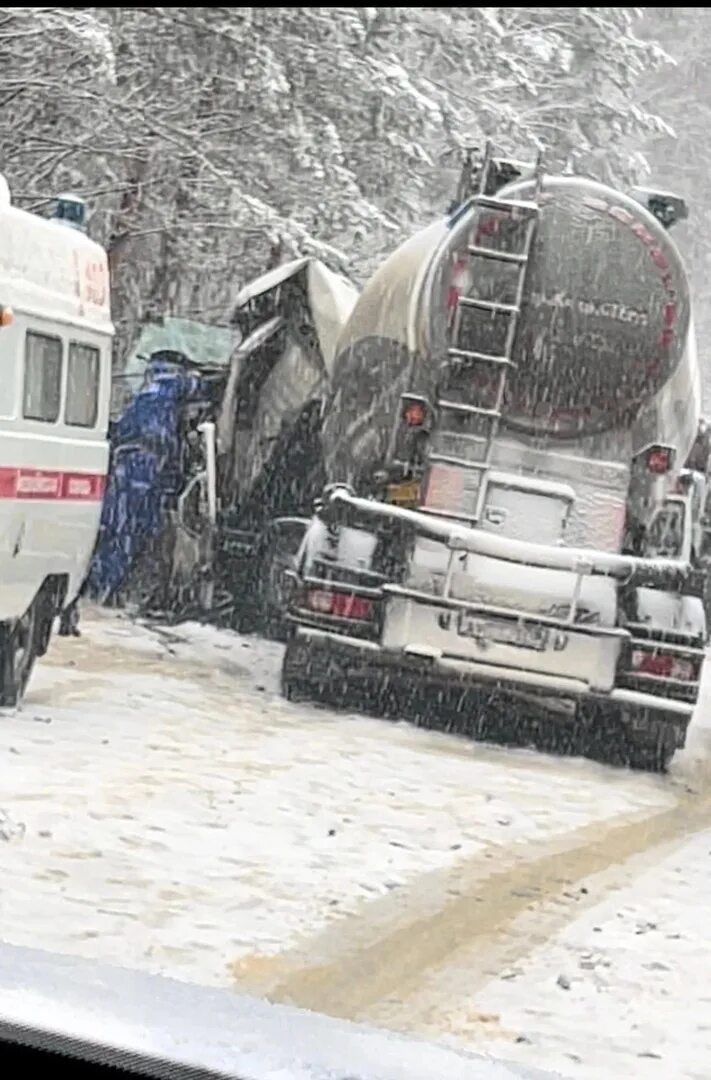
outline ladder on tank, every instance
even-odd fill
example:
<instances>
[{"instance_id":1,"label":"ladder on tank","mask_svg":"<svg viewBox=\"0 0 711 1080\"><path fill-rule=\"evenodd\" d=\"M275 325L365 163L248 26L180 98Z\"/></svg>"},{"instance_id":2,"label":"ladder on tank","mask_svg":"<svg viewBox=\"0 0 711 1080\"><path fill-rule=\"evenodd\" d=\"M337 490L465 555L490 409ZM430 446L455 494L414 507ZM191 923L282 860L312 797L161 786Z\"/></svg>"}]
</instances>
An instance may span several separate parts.
<instances>
[{"instance_id":1,"label":"ladder on tank","mask_svg":"<svg viewBox=\"0 0 711 1080\"><path fill-rule=\"evenodd\" d=\"M478 187L470 202L476 210L494 212L508 220L522 223L523 242L520 251L504 251L477 242L476 227L480 220L480 214L475 215L471 238L464 252L469 267L479 267L490 261L509 264L516 268L513 303L504 303L459 295L456 301L446 362L494 369L496 378L493 406L486 408L438 398L437 405L440 419L449 414L458 414L481 419L486 432L476 437L477 446L483 445L483 457L472 460L434 451L430 453L429 460L480 472L475 515L451 514L459 518L465 516L474 524L481 518L485 501L487 475L490 471L494 444L502 416L502 410L509 372L516 368L512 356L518 330L532 247L539 215L538 198L542 190L543 172L541 151L533 164L521 163L495 158L491 142L487 143L478 178ZM503 349L499 356L462 347L462 321L467 308L488 313L493 317L502 316L508 320ZM534 180L534 198L526 201L497 196L497 189L518 177L524 178L526 173ZM440 429L444 435L448 431L440 420Z\"/></svg>"}]
</instances>

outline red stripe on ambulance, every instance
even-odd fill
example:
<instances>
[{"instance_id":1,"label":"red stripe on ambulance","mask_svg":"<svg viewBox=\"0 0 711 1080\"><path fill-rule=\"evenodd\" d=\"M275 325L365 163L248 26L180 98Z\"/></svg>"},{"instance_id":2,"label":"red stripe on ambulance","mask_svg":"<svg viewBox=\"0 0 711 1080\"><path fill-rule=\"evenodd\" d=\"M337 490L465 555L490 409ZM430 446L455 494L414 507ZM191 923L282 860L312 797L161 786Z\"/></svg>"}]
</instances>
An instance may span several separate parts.
<instances>
[{"instance_id":1,"label":"red stripe on ambulance","mask_svg":"<svg viewBox=\"0 0 711 1080\"><path fill-rule=\"evenodd\" d=\"M83 501L100 501L103 497L106 481L104 474L42 470L23 468L0 467L0 499Z\"/></svg>"}]
</instances>

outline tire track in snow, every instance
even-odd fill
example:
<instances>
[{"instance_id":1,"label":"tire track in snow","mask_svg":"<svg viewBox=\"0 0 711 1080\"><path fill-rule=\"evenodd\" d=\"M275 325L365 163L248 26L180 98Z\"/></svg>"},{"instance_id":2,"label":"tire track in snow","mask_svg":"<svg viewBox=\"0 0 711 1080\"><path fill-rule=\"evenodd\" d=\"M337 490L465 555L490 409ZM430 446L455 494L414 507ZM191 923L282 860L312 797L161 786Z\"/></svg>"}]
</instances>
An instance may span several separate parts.
<instances>
[{"instance_id":1,"label":"tire track in snow","mask_svg":"<svg viewBox=\"0 0 711 1080\"><path fill-rule=\"evenodd\" d=\"M361 916L343 920L297 950L272 958L262 957L246 958L232 968L236 981L243 987L266 995L271 1001L291 1004L347 1019L372 1019L389 1013L390 1022L410 1027L417 1021L404 1004L420 990L424 979L463 950L476 958L467 987L470 992L544 942L583 908L599 902L605 893L615 889L646 860L648 864L664 849L711 824L711 789L699 795L687 791L671 809L590 825L542 846L536 856L512 857L505 866L491 873L481 854L444 875L429 875L403 898L395 895L370 905ZM594 890L582 891L593 876L603 875ZM525 914L525 927L516 928Z\"/></svg>"},{"instance_id":2,"label":"tire track in snow","mask_svg":"<svg viewBox=\"0 0 711 1080\"><path fill-rule=\"evenodd\" d=\"M288 1001L338 1016L361 1018L383 1009L393 1010L396 1025L404 1021L407 1011L403 1007L421 987L427 975L440 969L456 952L476 950L471 987L495 974L503 959L510 963L547 938L584 903L570 886L599 873L610 872L613 889L627 860L711 823L711 792L697 799L682 796L677 806L656 812L647 810L591 825L537 845L514 845L507 851L483 851L457 868L423 874L416 884L364 907L359 914L333 922L332 928L280 956L246 958L232 968L236 981L280 1001ZM87 639L60 647L46 666L63 666L62 653L71 654L77 676L29 694L28 704L72 704L91 699L105 678L139 674L163 675L199 686L202 708L216 713L229 707L236 680L249 684L247 669L227 656L187 657L187 641L177 655L162 642L133 651L131 638L119 635L115 647ZM532 756L524 764L513 755L508 763L500 756L503 782L508 768L541 771L552 768L551 759ZM284 714L270 718L271 725L290 724L294 708L285 706ZM523 914L534 919L531 931L523 935L517 926Z\"/></svg>"}]
</instances>

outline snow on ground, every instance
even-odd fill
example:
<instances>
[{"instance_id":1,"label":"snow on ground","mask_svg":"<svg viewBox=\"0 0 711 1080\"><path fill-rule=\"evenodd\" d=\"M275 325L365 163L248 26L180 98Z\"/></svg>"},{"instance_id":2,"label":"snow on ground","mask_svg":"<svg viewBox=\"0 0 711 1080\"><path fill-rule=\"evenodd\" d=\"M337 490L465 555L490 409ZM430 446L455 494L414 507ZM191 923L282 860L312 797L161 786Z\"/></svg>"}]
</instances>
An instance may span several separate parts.
<instances>
[{"instance_id":1,"label":"snow on ground","mask_svg":"<svg viewBox=\"0 0 711 1080\"><path fill-rule=\"evenodd\" d=\"M711 936L707 928L711 899L711 701L711 673L709 669L684 752L677 755L672 772L677 785L683 785L679 835L656 847L651 836L636 856L605 871L578 883L567 917L554 915L560 895L525 911L499 940L498 967L481 956L481 944L461 949L436 971L425 974L416 992L389 1011L387 1001L372 1016L379 1022L523 1063L562 1072L573 1080L608 1080L622 1076L643 1080L707 1080L711 1075ZM546 919L552 916L550 933L546 933Z\"/></svg>"},{"instance_id":2,"label":"snow on ground","mask_svg":"<svg viewBox=\"0 0 711 1080\"><path fill-rule=\"evenodd\" d=\"M664 780L520 751L497 750L400 725L286 703L277 693L280 646L195 625L155 633L105 612L83 616L81 641L58 639L35 673L23 708L0 719L0 748L4 761L0 814L0 935L5 941L71 953L205 983L230 985L232 964L248 954L275 954L376 897L416 887L421 878L483 851L502 851L569 832L594 821L655 811L674 801Z\"/></svg>"},{"instance_id":3,"label":"snow on ground","mask_svg":"<svg viewBox=\"0 0 711 1080\"><path fill-rule=\"evenodd\" d=\"M460 957L458 971L444 973L447 1001L445 1022L435 1027L437 1036L453 1033L455 1043L474 1044L477 1050L502 1054L513 1061L556 1069L577 1080L609 1080L614 1077L633 1077L637 1080L707 1080L711 1074L711 936L708 930L708 913L711 900L711 830L700 833L638 877L634 884L613 893L568 925L555 939L472 996L467 991L467 956ZM480 1023L474 1034L471 1024L472 1006L499 1031L499 1037L486 1037L487 1023Z\"/></svg>"}]
</instances>

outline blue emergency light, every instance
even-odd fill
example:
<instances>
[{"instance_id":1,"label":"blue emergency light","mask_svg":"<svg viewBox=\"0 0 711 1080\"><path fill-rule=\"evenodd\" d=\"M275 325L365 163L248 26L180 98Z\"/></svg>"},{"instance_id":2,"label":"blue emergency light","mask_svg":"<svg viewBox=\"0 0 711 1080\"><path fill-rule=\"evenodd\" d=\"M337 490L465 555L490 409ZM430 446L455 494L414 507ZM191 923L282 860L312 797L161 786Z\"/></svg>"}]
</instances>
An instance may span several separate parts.
<instances>
[{"instance_id":1,"label":"blue emergency light","mask_svg":"<svg viewBox=\"0 0 711 1080\"><path fill-rule=\"evenodd\" d=\"M58 196L51 216L52 220L83 232L86 232L86 202L78 196L71 194L63 194Z\"/></svg>"}]
</instances>

